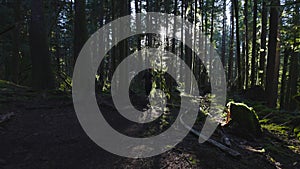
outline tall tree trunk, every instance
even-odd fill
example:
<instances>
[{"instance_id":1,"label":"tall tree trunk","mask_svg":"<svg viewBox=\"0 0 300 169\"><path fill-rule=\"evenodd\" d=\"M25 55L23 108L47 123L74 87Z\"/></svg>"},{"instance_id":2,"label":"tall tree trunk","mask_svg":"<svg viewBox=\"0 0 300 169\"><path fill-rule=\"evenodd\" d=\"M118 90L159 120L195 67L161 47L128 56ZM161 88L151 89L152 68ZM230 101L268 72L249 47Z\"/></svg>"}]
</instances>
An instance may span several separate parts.
<instances>
[{"instance_id":1,"label":"tall tree trunk","mask_svg":"<svg viewBox=\"0 0 300 169\"><path fill-rule=\"evenodd\" d=\"M251 67L251 86L254 86L256 83L256 46L257 30L257 0L253 0L254 5L253 10L253 31L252 46L252 50Z\"/></svg>"},{"instance_id":2,"label":"tall tree trunk","mask_svg":"<svg viewBox=\"0 0 300 169\"><path fill-rule=\"evenodd\" d=\"M105 14L104 3L105 2L101 1L99 3L99 23L100 29L104 24L104 16Z\"/></svg>"},{"instance_id":3,"label":"tall tree trunk","mask_svg":"<svg viewBox=\"0 0 300 169\"><path fill-rule=\"evenodd\" d=\"M204 4L204 0L199 0L200 7L201 13L201 32L204 32L204 20L205 11L204 7L205 9Z\"/></svg>"},{"instance_id":4,"label":"tall tree trunk","mask_svg":"<svg viewBox=\"0 0 300 169\"><path fill-rule=\"evenodd\" d=\"M213 42L213 38L214 30L213 32L214 28L214 6L215 0L212 0L211 13L211 23L210 27L211 25L210 32L210 42L212 43Z\"/></svg>"},{"instance_id":5,"label":"tall tree trunk","mask_svg":"<svg viewBox=\"0 0 300 169\"><path fill-rule=\"evenodd\" d=\"M210 32L210 41L212 47L214 44L213 40L214 28L214 8L215 8L214 6L215 0L212 0L211 9L211 23L210 27L211 25ZM213 50L214 50L211 46L210 50L209 63L210 67L209 65L209 71L211 74L213 67L212 68L213 63Z\"/></svg>"},{"instance_id":6,"label":"tall tree trunk","mask_svg":"<svg viewBox=\"0 0 300 169\"><path fill-rule=\"evenodd\" d=\"M184 28L183 21L180 26L181 28L180 27L181 32L181 36L180 49L180 56L183 61L184 59L184 34L183 36L184 31L183 30ZM184 80L183 75L184 72L182 71L182 66L184 66L180 64L180 68L181 68L179 71L180 71L179 74L180 77L179 78L180 81L183 81ZM182 0L181 5L181 18L184 18L184 4Z\"/></svg>"},{"instance_id":7,"label":"tall tree trunk","mask_svg":"<svg viewBox=\"0 0 300 169\"><path fill-rule=\"evenodd\" d=\"M86 17L85 7L86 8L85 0L75 0L75 13L74 32L74 65L75 63L77 58L83 46L88 38L87 26Z\"/></svg>"},{"instance_id":8,"label":"tall tree trunk","mask_svg":"<svg viewBox=\"0 0 300 169\"><path fill-rule=\"evenodd\" d=\"M188 67L192 69L192 50L186 46L185 47L185 61L188 66ZM191 80L190 76L191 72L187 71L183 73L185 73L185 91L186 93L190 93L191 91ZM185 42L190 41L192 44L191 40L192 42L191 34L191 30L192 28L188 26L185 30ZM188 0L185 0L185 12L192 6L190 5ZM190 19L188 14L186 17L187 21L188 20Z\"/></svg>"},{"instance_id":9,"label":"tall tree trunk","mask_svg":"<svg viewBox=\"0 0 300 169\"><path fill-rule=\"evenodd\" d=\"M292 98L297 94L298 88L298 83L299 71L300 69L298 68L299 66L299 61L300 53L298 49L297 48L297 42L296 38L299 37L297 31L294 31L294 40L293 45L294 47L293 52L291 57L290 76L290 87L289 85L290 90L291 102L290 100L289 110L294 110L297 108L297 104L295 100ZM297 4L295 9L294 18L293 16L294 21L294 25L299 26L300 24L299 7L300 5L298 4Z\"/></svg>"},{"instance_id":10,"label":"tall tree trunk","mask_svg":"<svg viewBox=\"0 0 300 169\"><path fill-rule=\"evenodd\" d=\"M107 73L106 69L107 63L107 58L104 58L105 62L104 61L103 66L100 66L98 74L100 74L100 77L98 83L98 89L102 90L104 85L105 79L106 76L107 78ZM105 2L101 1L99 3L99 27L102 28L104 24L104 15L105 17L104 3ZM100 36L99 38L103 39L103 42L107 41L106 40L102 38L105 36L101 35Z\"/></svg>"},{"instance_id":11,"label":"tall tree trunk","mask_svg":"<svg viewBox=\"0 0 300 169\"><path fill-rule=\"evenodd\" d=\"M234 42L234 6L232 2L231 11L231 25L230 42L229 54L228 67L228 79L230 87L231 87L233 78L233 58Z\"/></svg>"},{"instance_id":12,"label":"tall tree trunk","mask_svg":"<svg viewBox=\"0 0 300 169\"><path fill-rule=\"evenodd\" d=\"M241 75L241 61L240 46L239 25L239 7L238 0L233 0L234 2L235 16L236 22L236 26L235 24L236 28L236 58L237 58L236 62L237 68L236 66L237 83L237 90L240 90L242 85L241 78L242 80Z\"/></svg>"},{"instance_id":13,"label":"tall tree trunk","mask_svg":"<svg viewBox=\"0 0 300 169\"><path fill-rule=\"evenodd\" d=\"M201 10L200 8L201 4L200 0L195 0L195 4L194 9L195 13L194 18L194 26L195 26L194 30L198 29L199 30L200 30L197 35L197 33L195 33L194 38L194 46L196 49L196 44L198 43L198 48L201 48L202 46L202 44L195 41L197 41L197 39L201 39L201 25L200 26L198 21L197 23L198 16L200 16L201 15L200 10ZM201 86L200 73L201 65L200 61L197 56L198 55L194 54L194 70L193 72L197 81L198 86Z\"/></svg>"},{"instance_id":14,"label":"tall tree trunk","mask_svg":"<svg viewBox=\"0 0 300 169\"><path fill-rule=\"evenodd\" d=\"M285 107L285 98L287 97L285 97L287 93L286 90L286 88L287 84L286 86L287 74L286 76L287 71L288 61L290 53L290 49L285 49L284 56L284 60L282 74L281 82L280 99L280 108L282 111Z\"/></svg>"},{"instance_id":15,"label":"tall tree trunk","mask_svg":"<svg viewBox=\"0 0 300 169\"><path fill-rule=\"evenodd\" d=\"M177 11L178 11L177 9L178 5L178 1L176 0L175 0L174 4L173 15L176 16L177 16ZM173 32L173 36L175 37L176 31L177 33L177 28L176 17L174 17ZM175 38L174 38L172 40L172 51L175 55L176 49L176 42Z\"/></svg>"},{"instance_id":16,"label":"tall tree trunk","mask_svg":"<svg viewBox=\"0 0 300 169\"><path fill-rule=\"evenodd\" d=\"M204 28L204 32L205 36L208 36L209 35L208 30L208 21L209 19L207 7L208 9L209 5L208 1L205 1L205 6L203 6L204 12L204 25L205 23ZM208 74L209 68L208 66L207 68L203 70L203 72L206 71L206 75L205 75L205 73L203 77L204 81L203 83L206 87L208 85L209 81L208 82L209 77L207 76L206 76ZM208 44L207 46L208 42L208 38L204 38L204 51L208 51ZM204 62L206 62L207 65L208 64L210 63L207 63L208 61L207 56L207 52L204 52ZM204 4L204 0L203 0L203 4Z\"/></svg>"},{"instance_id":17,"label":"tall tree trunk","mask_svg":"<svg viewBox=\"0 0 300 169\"><path fill-rule=\"evenodd\" d=\"M139 4L140 0L135 0L135 7L136 13L141 13L141 5ZM138 32L140 31L141 27L141 17L136 16L136 20L137 24L136 25ZM139 52L141 49L141 36L137 35L137 44L138 42L137 46ZM141 54L139 53L138 57L140 57L137 59L141 59Z\"/></svg>"},{"instance_id":18,"label":"tall tree trunk","mask_svg":"<svg viewBox=\"0 0 300 169\"><path fill-rule=\"evenodd\" d=\"M20 52L19 44L20 38L20 28L19 24L16 24L12 32L12 42L13 48L12 55L9 60L9 70L10 68L9 75L10 76L9 80L15 83L19 83L19 79L20 61ZM22 1L18 0L15 0L13 5L14 11L14 18L16 23L20 21L21 19L20 2Z\"/></svg>"},{"instance_id":19,"label":"tall tree trunk","mask_svg":"<svg viewBox=\"0 0 300 169\"><path fill-rule=\"evenodd\" d=\"M153 12L153 7L151 3L150 5L150 0L146 0L146 12ZM152 34L148 34L147 37L147 44L149 47L153 47L152 43L153 37L152 39ZM148 18L150 22L152 22L151 18ZM150 24L149 22L148 25Z\"/></svg>"},{"instance_id":20,"label":"tall tree trunk","mask_svg":"<svg viewBox=\"0 0 300 169\"><path fill-rule=\"evenodd\" d=\"M126 40L124 40L120 42L119 49L119 59L118 63L121 63L122 60L126 58L129 52L128 47L128 41ZM120 17L122 17L128 15L129 15L130 11L129 6L128 4L130 3L129 0L123 0L123 3L120 3ZM126 81L128 81L128 78L125 72L124 76L119 77L121 80L119 86L121 87L125 85ZM122 29L124 30L118 30L120 31L127 30L131 29L129 27L129 25L124 25ZM120 95L121 94L125 95L126 93L126 91L124 90L119 90L121 91ZM126 72L127 72L127 67L125 67L125 70L120 70ZM128 24L130 21L131 20L128 20ZM123 93L124 91L125 93Z\"/></svg>"},{"instance_id":21,"label":"tall tree trunk","mask_svg":"<svg viewBox=\"0 0 300 169\"><path fill-rule=\"evenodd\" d=\"M74 65L74 42L73 45L71 45L68 55L69 56L66 56L64 55L66 65L65 66L66 71L69 76L73 75L72 74L73 69ZM72 22L72 27L74 27L74 18L73 20L74 12L74 3L73 1L69 1L68 4L68 11L69 9L68 15L73 16L70 18L71 24ZM66 40L67 38L68 37L63 38ZM72 28L69 29L72 31Z\"/></svg>"},{"instance_id":22,"label":"tall tree trunk","mask_svg":"<svg viewBox=\"0 0 300 169\"><path fill-rule=\"evenodd\" d=\"M245 74L244 72L245 78L245 87L248 88L249 80L249 46L248 29L248 0L245 0L244 9L244 15L245 19L244 17L245 31L245 38L244 36L245 43L244 41L245 45Z\"/></svg>"},{"instance_id":23,"label":"tall tree trunk","mask_svg":"<svg viewBox=\"0 0 300 169\"><path fill-rule=\"evenodd\" d=\"M277 48L278 44L278 40L277 40L279 32L278 28L279 26L279 9L274 7L272 7L270 11L270 24L269 29L270 33L269 33L268 54L267 60L266 81L266 89L268 106L272 108L275 108L277 104L278 92L278 84L279 64L279 52ZM281 1L277 0L272 0L270 5L279 5Z\"/></svg>"},{"instance_id":24,"label":"tall tree trunk","mask_svg":"<svg viewBox=\"0 0 300 169\"><path fill-rule=\"evenodd\" d=\"M226 0L224 0L223 3L223 14L222 29L222 49L221 60L224 67L225 67L225 63L226 51L226 19L227 21L226 12Z\"/></svg>"},{"instance_id":25,"label":"tall tree trunk","mask_svg":"<svg viewBox=\"0 0 300 169\"><path fill-rule=\"evenodd\" d=\"M53 89L54 87L54 78L53 73L51 69L51 63L49 55L49 47L46 29L44 25L44 17L43 4L43 0L35 0L31 2L31 19L29 31L30 48L31 52L32 68L32 82L33 88L40 90L47 89Z\"/></svg>"},{"instance_id":26,"label":"tall tree trunk","mask_svg":"<svg viewBox=\"0 0 300 169\"><path fill-rule=\"evenodd\" d=\"M201 19L201 33L199 33L199 39L203 39L203 34L205 34L205 17L206 19L205 15L205 11L204 0L199 0L200 7ZM204 55L204 60L203 60L199 62L203 62L203 63L199 65L200 83L201 86L205 85L207 80L207 73L204 65L206 54L205 52ZM208 38L205 38L204 42L202 41L200 42L201 46L201 50L206 51L205 48L206 50L205 44L206 46L206 39Z\"/></svg>"},{"instance_id":27,"label":"tall tree trunk","mask_svg":"<svg viewBox=\"0 0 300 169\"><path fill-rule=\"evenodd\" d=\"M289 97L290 101L288 103L288 110L292 111L296 109L297 108L297 104L295 100L293 98L297 93L298 87L297 82L298 84L299 70L298 66L299 62L299 58L300 56L299 52L293 51L291 58L290 75L290 87L289 85L290 91L290 95L289 93L290 99Z\"/></svg>"},{"instance_id":28,"label":"tall tree trunk","mask_svg":"<svg viewBox=\"0 0 300 169\"><path fill-rule=\"evenodd\" d=\"M265 86L265 71L266 53L266 47L267 29L267 25L268 9L266 7L266 0L263 0L262 9L262 20L261 25L262 23L261 32L261 46L260 59L259 63L260 67L259 75L262 87L263 86Z\"/></svg>"},{"instance_id":29,"label":"tall tree trunk","mask_svg":"<svg viewBox=\"0 0 300 169\"><path fill-rule=\"evenodd\" d=\"M55 49L55 54L56 68L55 72L56 70L56 74L58 77L61 72L60 57L61 53L60 44L59 46L61 37L60 35L59 28L55 28L55 34L56 34L55 38L56 44L54 45Z\"/></svg>"}]
</instances>

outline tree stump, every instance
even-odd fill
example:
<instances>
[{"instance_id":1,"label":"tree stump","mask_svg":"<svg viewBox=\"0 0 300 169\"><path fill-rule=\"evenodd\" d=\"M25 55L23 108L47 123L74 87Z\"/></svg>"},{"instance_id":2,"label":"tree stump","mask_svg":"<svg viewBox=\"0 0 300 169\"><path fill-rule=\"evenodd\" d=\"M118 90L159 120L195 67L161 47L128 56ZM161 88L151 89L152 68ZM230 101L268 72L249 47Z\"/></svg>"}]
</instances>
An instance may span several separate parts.
<instances>
[{"instance_id":1,"label":"tree stump","mask_svg":"<svg viewBox=\"0 0 300 169\"><path fill-rule=\"evenodd\" d=\"M261 136L262 132L261 126L260 126L257 114L256 113L253 109L242 103L237 103L231 102L227 104L228 108L228 117L230 120L226 126L233 130L234 133L240 135L240 136L249 138L250 137L257 137Z\"/></svg>"}]
</instances>

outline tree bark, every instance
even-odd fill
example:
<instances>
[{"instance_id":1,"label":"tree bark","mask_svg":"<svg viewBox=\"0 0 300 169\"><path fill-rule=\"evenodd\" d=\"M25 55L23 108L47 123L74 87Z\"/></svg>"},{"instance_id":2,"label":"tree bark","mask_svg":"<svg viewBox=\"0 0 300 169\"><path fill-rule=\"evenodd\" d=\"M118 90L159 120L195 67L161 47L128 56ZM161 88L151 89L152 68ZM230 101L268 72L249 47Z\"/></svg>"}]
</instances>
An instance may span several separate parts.
<instances>
[{"instance_id":1,"label":"tree bark","mask_svg":"<svg viewBox=\"0 0 300 169\"><path fill-rule=\"evenodd\" d=\"M31 55L32 65L32 84L33 88L40 90L49 89L53 89L54 87L54 78L53 73L51 67L51 61L49 55L49 47L46 29L44 25L44 17L43 4L43 0L34 0L31 4L31 20L29 30L29 35Z\"/></svg>"},{"instance_id":2,"label":"tree bark","mask_svg":"<svg viewBox=\"0 0 300 169\"><path fill-rule=\"evenodd\" d=\"M294 35L294 40L293 45L294 47L293 52L291 57L290 76L290 87L289 85L290 90L290 94L291 98L289 108L290 112L291 111L295 110L297 107L297 103L293 98L297 93L298 89L298 85L299 69L299 59L300 55L299 50L297 52L297 43L296 38L298 34L297 34L295 30ZM299 14L299 4L297 4L295 9L294 18L293 16L294 22L293 20L294 24L295 25L299 26L300 21L298 20L300 19Z\"/></svg>"},{"instance_id":3,"label":"tree bark","mask_svg":"<svg viewBox=\"0 0 300 169\"><path fill-rule=\"evenodd\" d=\"M256 42L257 34L256 36L257 32L257 0L253 0L254 5L253 10L253 31L252 46L252 50L251 67L251 86L253 87L256 83Z\"/></svg>"},{"instance_id":4,"label":"tree bark","mask_svg":"<svg viewBox=\"0 0 300 169\"><path fill-rule=\"evenodd\" d=\"M87 29L86 16L85 9L86 5L84 0L75 0L75 13L74 32L74 65L76 62L76 60L83 46L88 38L88 34Z\"/></svg>"},{"instance_id":5,"label":"tree bark","mask_svg":"<svg viewBox=\"0 0 300 169\"><path fill-rule=\"evenodd\" d=\"M285 107L285 98L287 97L285 97L287 93L286 88L287 84L286 83L287 78L285 77L287 77L286 73L287 73L288 62L290 53L290 49L285 49L284 56L284 60L282 74L281 82L280 99L280 108L282 111Z\"/></svg>"},{"instance_id":6,"label":"tree bark","mask_svg":"<svg viewBox=\"0 0 300 169\"><path fill-rule=\"evenodd\" d=\"M279 65L279 52L277 48L278 44L278 40L277 40L279 32L278 28L279 22L279 9L272 7L270 11L270 22L269 31L270 31L269 35L268 52L267 63L266 80L266 84L267 102L268 106L272 108L276 108L278 95L278 85ZM272 0L270 5L276 5L280 4L279 0Z\"/></svg>"},{"instance_id":7,"label":"tree bark","mask_svg":"<svg viewBox=\"0 0 300 169\"><path fill-rule=\"evenodd\" d=\"M128 40L126 39L122 41L121 41L118 46L119 46L119 59L118 64L121 63L122 60L126 58L129 52L128 44ZM129 0L123 0L123 3L119 4L120 6L120 17L124 16L129 15L130 11L129 5L128 4L130 3ZM124 76L119 77L121 80L119 86L121 87L125 85L128 80L126 73L125 72ZM129 26L130 25L124 25L123 28L123 30L128 30L130 29ZM126 95L126 91L124 90L120 90L120 94ZM119 70L122 71L127 72L127 68L125 66L124 70ZM128 20L128 24L130 21L131 20ZM122 30L118 30L118 31L122 31Z\"/></svg>"},{"instance_id":8,"label":"tree bark","mask_svg":"<svg viewBox=\"0 0 300 169\"><path fill-rule=\"evenodd\" d=\"M21 19L20 2L22 1L18 0L15 0L13 5L14 11L14 18L16 23L17 23L13 29L12 34L12 42L13 48L12 55L9 59L9 67L10 71L9 72L9 76L10 76L8 80L18 84L19 82L20 61L20 43L19 45L20 37L20 24L18 23Z\"/></svg>"},{"instance_id":9,"label":"tree bark","mask_svg":"<svg viewBox=\"0 0 300 169\"><path fill-rule=\"evenodd\" d=\"M210 27L211 25L210 32L210 43L212 47L210 49L209 64L210 64L209 68L209 72L211 73L213 69L212 64L213 66L213 51L214 49L212 48L214 44L213 40L214 30L214 8L215 0L212 0L211 11L211 21L210 25L211 23Z\"/></svg>"},{"instance_id":10,"label":"tree bark","mask_svg":"<svg viewBox=\"0 0 300 169\"><path fill-rule=\"evenodd\" d=\"M266 50L267 50L266 47L267 29L267 25L268 9L266 8L266 4L265 0L263 0L262 9L262 20L261 37L261 46L260 55L260 59L259 63L260 67L259 75L262 87L263 86L265 86L265 74Z\"/></svg>"},{"instance_id":11,"label":"tree bark","mask_svg":"<svg viewBox=\"0 0 300 169\"><path fill-rule=\"evenodd\" d=\"M241 77L241 61L240 46L239 25L239 11L238 0L233 0L234 2L235 16L236 22L236 26L235 24L236 28L236 59L237 57L236 63L237 67L236 68L237 84L236 86L237 88L235 89L240 90L242 86Z\"/></svg>"},{"instance_id":12,"label":"tree bark","mask_svg":"<svg viewBox=\"0 0 300 169\"><path fill-rule=\"evenodd\" d=\"M248 87L249 83L249 44L248 29L248 0L246 0L245 5L245 25L246 29L245 34L245 63L246 61L245 65L245 69L246 73L245 72L246 83L245 81L246 85L246 89Z\"/></svg>"},{"instance_id":13,"label":"tree bark","mask_svg":"<svg viewBox=\"0 0 300 169\"><path fill-rule=\"evenodd\" d=\"M230 42L229 54L228 67L228 79L229 85L233 85L231 84L233 79L232 80L233 76L233 58L234 42L234 6L232 2L231 11L231 25Z\"/></svg>"},{"instance_id":14,"label":"tree bark","mask_svg":"<svg viewBox=\"0 0 300 169\"><path fill-rule=\"evenodd\" d=\"M192 69L192 49L186 46L184 46L185 48L185 61L189 68ZM185 91L186 93L190 93L191 91L191 75L190 77L191 72L187 71L183 73L185 74ZM192 28L188 26L185 30L185 42L190 41L192 40L191 35L191 30ZM192 6L189 2L188 0L185 0L185 13L188 9L188 8ZM188 20L190 19L188 14L186 17L187 21Z\"/></svg>"},{"instance_id":15,"label":"tree bark","mask_svg":"<svg viewBox=\"0 0 300 169\"><path fill-rule=\"evenodd\" d=\"M226 19L227 21L226 12L226 0L224 0L223 3L223 14L222 29L222 49L221 60L224 67L225 65L226 49Z\"/></svg>"}]
</instances>

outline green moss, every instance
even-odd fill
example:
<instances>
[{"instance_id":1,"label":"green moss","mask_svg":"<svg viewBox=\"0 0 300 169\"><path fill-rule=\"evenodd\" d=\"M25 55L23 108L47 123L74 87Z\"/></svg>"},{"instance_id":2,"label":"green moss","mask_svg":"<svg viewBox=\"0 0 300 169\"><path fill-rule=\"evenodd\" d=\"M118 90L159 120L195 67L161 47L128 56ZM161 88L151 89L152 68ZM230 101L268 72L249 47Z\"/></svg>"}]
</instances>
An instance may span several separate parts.
<instances>
[{"instance_id":1,"label":"green moss","mask_svg":"<svg viewBox=\"0 0 300 169\"><path fill-rule=\"evenodd\" d=\"M193 165L196 165L197 164L197 160L191 156L188 158L189 162Z\"/></svg>"},{"instance_id":2,"label":"green moss","mask_svg":"<svg viewBox=\"0 0 300 169\"><path fill-rule=\"evenodd\" d=\"M256 104L251 103L253 104L248 103L250 104L246 103L249 105L251 105L256 112L258 116L262 118L263 117L271 113L275 113L279 112L278 110L270 108L260 103Z\"/></svg>"},{"instance_id":3,"label":"green moss","mask_svg":"<svg viewBox=\"0 0 300 169\"><path fill-rule=\"evenodd\" d=\"M269 124L263 124L262 126L263 128L269 130L267 131L278 133L276 134L286 135L286 136L288 135L289 127L275 124L273 123Z\"/></svg>"},{"instance_id":4,"label":"green moss","mask_svg":"<svg viewBox=\"0 0 300 169\"><path fill-rule=\"evenodd\" d=\"M294 132L296 136L296 139L297 137L300 141L300 123L299 126L298 126L294 128Z\"/></svg>"},{"instance_id":5,"label":"green moss","mask_svg":"<svg viewBox=\"0 0 300 169\"><path fill-rule=\"evenodd\" d=\"M287 146L288 148L294 152L295 152L299 151L299 147L297 146L289 145L291 146Z\"/></svg>"},{"instance_id":6,"label":"green moss","mask_svg":"<svg viewBox=\"0 0 300 169\"><path fill-rule=\"evenodd\" d=\"M269 123L270 119L261 119L263 120L259 120L260 124L265 124Z\"/></svg>"}]
</instances>

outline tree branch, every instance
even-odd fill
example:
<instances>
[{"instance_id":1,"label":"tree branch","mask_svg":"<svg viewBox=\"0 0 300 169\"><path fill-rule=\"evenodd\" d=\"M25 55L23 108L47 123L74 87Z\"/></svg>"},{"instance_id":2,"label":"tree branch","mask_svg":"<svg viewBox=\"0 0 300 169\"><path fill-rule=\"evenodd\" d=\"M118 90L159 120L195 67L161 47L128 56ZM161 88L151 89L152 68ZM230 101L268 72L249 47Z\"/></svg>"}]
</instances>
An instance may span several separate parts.
<instances>
[{"instance_id":1,"label":"tree branch","mask_svg":"<svg viewBox=\"0 0 300 169\"><path fill-rule=\"evenodd\" d=\"M4 31L0 32L0 36L12 30L16 27L16 24L15 24L13 25L12 25L6 29Z\"/></svg>"},{"instance_id":2,"label":"tree branch","mask_svg":"<svg viewBox=\"0 0 300 169\"><path fill-rule=\"evenodd\" d=\"M271 8L274 7L287 7L288 6L300 4L300 1L295 1L297 2L290 2L285 4L279 5L266 5L266 6Z\"/></svg>"}]
</instances>

